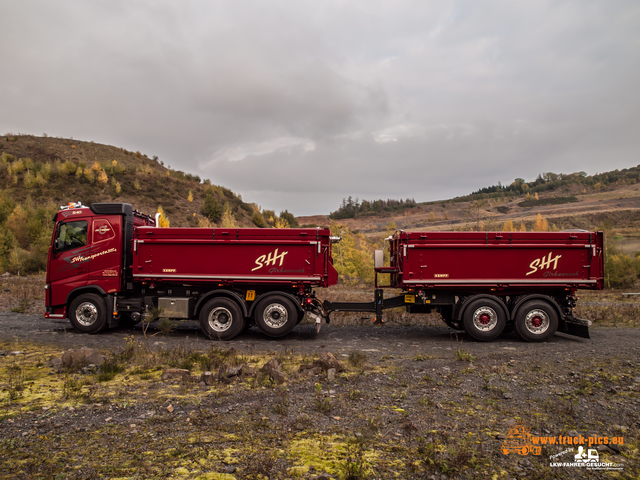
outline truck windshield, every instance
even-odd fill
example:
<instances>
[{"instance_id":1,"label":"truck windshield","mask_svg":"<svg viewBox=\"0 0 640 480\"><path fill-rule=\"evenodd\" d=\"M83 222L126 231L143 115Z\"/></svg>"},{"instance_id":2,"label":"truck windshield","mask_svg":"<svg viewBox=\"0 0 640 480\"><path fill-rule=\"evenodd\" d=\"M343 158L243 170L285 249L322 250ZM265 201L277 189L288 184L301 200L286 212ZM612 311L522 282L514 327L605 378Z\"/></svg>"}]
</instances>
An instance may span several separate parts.
<instances>
[{"instance_id":1,"label":"truck windshield","mask_svg":"<svg viewBox=\"0 0 640 480\"><path fill-rule=\"evenodd\" d=\"M87 233L88 221L76 221L59 224L57 233L54 244L54 252L61 252L79 247L85 246L87 243Z\"/></svg>"}]
</instances>

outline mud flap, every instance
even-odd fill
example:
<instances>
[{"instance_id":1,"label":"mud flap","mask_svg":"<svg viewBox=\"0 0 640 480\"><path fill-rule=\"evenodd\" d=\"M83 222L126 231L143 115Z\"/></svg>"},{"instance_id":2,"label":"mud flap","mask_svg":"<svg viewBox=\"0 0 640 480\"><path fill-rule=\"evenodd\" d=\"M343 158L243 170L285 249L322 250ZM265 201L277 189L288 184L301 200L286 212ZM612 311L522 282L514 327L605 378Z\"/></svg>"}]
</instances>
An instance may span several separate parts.
<instances>
[{"instance_id":1,"label":"mud flap","mask_svg":"<svg viewBox=\"0 0 640 480\"><path fill-rule=\"evenodd\" d=\"M580 337L590 339L589 328L591 325L591 321L576 318L570 314L564 317L566 329L563 333Z\"/></svg>"}]
</instances>

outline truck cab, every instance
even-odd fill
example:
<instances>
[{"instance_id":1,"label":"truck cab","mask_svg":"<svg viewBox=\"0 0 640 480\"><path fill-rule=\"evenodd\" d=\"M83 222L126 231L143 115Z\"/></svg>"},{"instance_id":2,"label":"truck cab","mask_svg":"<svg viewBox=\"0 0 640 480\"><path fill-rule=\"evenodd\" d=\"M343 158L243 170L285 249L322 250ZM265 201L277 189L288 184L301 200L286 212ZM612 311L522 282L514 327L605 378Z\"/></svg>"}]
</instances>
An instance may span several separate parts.
<instances>
[{"instance_id":1,"label":"truck cab","mask_svg":"<svg viewBox=\"0 0 640 480\"><path fill-rule=\"evenodd\" d=\"M90 208L78 203L71 203L61 208L54 218L55 226L48 254L48 265L46 279L45 318L66 318L68 309L79 296L89 294L101 295L107 301L111 300L111 296L126 288L125 282L130 280L130 275L123 274L131 262L127 262L127 256L131 255L131 238L134 221L134 212L129 204L93 204ZM136 223L150 225L155 223L151 217L136 215ZM91 322L91 312L84 310L85 323Z\"/></svg>"}]
</instances>

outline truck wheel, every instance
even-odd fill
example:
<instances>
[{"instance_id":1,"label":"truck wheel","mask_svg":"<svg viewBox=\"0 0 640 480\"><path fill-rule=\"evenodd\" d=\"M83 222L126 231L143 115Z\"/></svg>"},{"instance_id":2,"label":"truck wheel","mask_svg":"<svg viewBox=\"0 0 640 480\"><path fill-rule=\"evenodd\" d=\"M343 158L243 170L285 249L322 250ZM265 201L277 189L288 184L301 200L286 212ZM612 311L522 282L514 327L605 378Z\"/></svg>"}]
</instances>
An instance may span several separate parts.
<instances>
[{"instance_id":1,"label":"truck wheel","mask_svg":"<svg viewBox=\"0 0 640 480\"><path fill-rule=\"evenodd\" d=\"M202 331L209 337L214 340L229 340L233 338L243 331L245 324L244 318L239 307L234 301L227 298L214 298L205 304L200 312L199 319Z\"/></svg>"},{"instance_id":2,"label":"truck wheel","mask_svg":"<svg viewBox=\"0 0 640 480\"><path fill-rule=\"evenodd\" d=\"M471 302L465 309L463 316L464 327L467 333L477 340L482 341L489 341L498 337L502 332L506 324L506 318L503 309L496 299L480 298Z\"/></svg>"},{"instance_id":3,"label":"truck wheel","mask_svg":"<svg viewBox=\"0 0 640 480\"><path fill-rule=\"evenodd\" d=\"M522 339L532 342L539 342L544 341L555 334L558 327L558 317L554 308L547 302L540 300L532 300L524 303L518 310L516 317L515 324L516 330Z\"/></svg>"},{"instance_id":4,"label":"truck wheel","mask_svg":"<svg viewBox=\"0 0 640 480\"><path fill-rule=\"evenodd\" d=\"M92 334L97 333L107 326L106 304L104 300L99 294L87 293L79 296L71 302L69 313L69 318L74 328L80 332Z\"/></svg>"},{"instance_id":5,"label":"truck wheel","mask_svg":"<svg viewBox=\"0 0 640 480\"><path fill-rule=\"evenodd\" d=\"M293 303L285 297L281 296L270 296L259 301L255 310L255 321L260 330L267 335L273 337L280 337L289 333L295 326L298 322L298 311Z\"/></svg>"}]
</instances>

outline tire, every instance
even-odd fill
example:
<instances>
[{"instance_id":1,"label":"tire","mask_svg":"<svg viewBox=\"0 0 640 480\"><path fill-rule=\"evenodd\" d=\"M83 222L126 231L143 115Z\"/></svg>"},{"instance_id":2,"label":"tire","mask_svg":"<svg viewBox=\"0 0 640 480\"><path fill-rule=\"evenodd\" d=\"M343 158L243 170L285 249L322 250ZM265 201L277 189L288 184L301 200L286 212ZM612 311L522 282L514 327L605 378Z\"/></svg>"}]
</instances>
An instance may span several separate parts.
<instances>
[{"instance_id":1,"label":"tire","mask_svg":"<svg viewBox=\"0 0 640 480\"><path fill-rule=\"evenodd\" d=\"M504 329L506 324L506 316L500 303L496 300L488 298L480 298L470 302L466 307L463 314L463 322L466 332L475 339L481 341L489 341L498 337Z\"/></svg>"},{"instance_id":2,"label":"tire","mask_svg":"<svg viewBox=\"0 0 640 480\"><path fill-rule=\"evenodd\" d=\"M283 296L278 295L273 295L260 300L255 309L255 322L262 332L267 335L273 337L281 337L289 333L296 325L299 317L298 310L291 300Z\"/></svg>"},{"instance_id":3,"label":"tire","mask_svg":"<svg viewBox=\"0 0 640 480\"><path fill-rule=\"evenodd\" d=\"M515 323L516 331L522 339L531 342L542 342L554 335L558 327L558 317L556 311L549 303L542 300L530 300L521 305L517 311Z\"/></svg>"},{"instance_id":4,"label":"tire","mask_svg":"<svg viewBox=\"0 0 640 480\"><path fill-rule=\"evenodd\" d=\"M245 324L244 317L239 306L231 299L221 297L215 298L206 303L201 310L199 320L202 331L212 340L230 340L239 334L244 330Z\"/></svg>"},{"instance_id":5,"label":"tire","mask_svg":"<svg viewBox=\"0 0 640 480\"><path fill-rule=\"evenodd\" d=\"M80 295L72 301L69 311L69 318L74 328L80 332L92 334L97 333L102 330L107 326L107 322L106 305L104 300L99 294L87 293Z\"/></svg>"}]
</instances>

